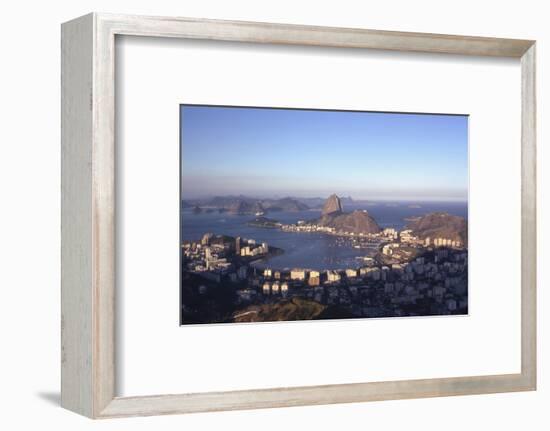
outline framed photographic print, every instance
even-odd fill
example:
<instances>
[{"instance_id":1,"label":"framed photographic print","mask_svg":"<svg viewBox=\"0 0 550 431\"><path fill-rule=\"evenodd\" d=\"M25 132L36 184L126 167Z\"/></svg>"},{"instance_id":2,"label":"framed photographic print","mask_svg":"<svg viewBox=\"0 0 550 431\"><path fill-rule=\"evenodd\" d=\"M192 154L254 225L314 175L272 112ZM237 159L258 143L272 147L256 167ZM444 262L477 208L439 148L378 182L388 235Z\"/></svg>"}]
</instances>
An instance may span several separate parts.
<instances>
[{"instance_id":1,"label":"framed photographic print","mask_svg":"<svg viewBox=\"0 0 550 431\"><path fill-rule=\"evenodd\" d=\"M93 14L62 24L62 406L92 418L101 418L536 390L535 41L227 21Z\"/></svg>"}]
</instances>

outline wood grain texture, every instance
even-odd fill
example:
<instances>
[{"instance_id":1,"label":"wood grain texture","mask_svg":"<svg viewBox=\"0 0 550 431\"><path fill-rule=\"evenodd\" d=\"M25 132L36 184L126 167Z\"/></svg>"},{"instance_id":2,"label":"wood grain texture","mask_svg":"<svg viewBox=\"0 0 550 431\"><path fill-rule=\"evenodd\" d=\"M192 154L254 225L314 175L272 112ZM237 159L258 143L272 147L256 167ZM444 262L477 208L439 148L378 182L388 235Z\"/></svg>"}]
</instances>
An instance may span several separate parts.
<instances>
[{"instance_id":1,"label":"wood grain texture","mask_svg":"<svg viewBox=\"0 0 550 431\"><path fill-rule=\"evenodd\" d=\"M63 25L62 30L62 406L92 418L117 417L337 403L532 390L536 388L536 254L535 47L533 41L350 29L345 29L245 22L91 14ZM115 397L115 272L116 268L115 233L115 56L114 41L117 34L144 36L170 37L351 48L360 48L469 55L478 55L522 58L522 304L521 335L522 365L520 374L363 383L191 394L126 397Z\"/></svg>"},{"instance_id":2,"label":"wood grain texture","mask_svg":"<svg viewBox=\"0 0 550 431\"><path fill-rule=\"evenodd\" d=\"M452 378L395 381L284 388L190 394L149 396L116 398L101 414L101 418L176 414L233 410L345 403L417 398L510 392L530 390L521 374L483 376Z\"/></svg>"},{"instance_id":3,"label":"wood grain texture","mask_svg":"<svg viewBox=\"0 0 550 431\"><path fill-rule=\"evenodd\" d=\"M115 198L114 191L114 37L102 28L102 22L94 13L63 24L62 29L62 406L90 417L97 417L115 396L114 341L115 250L114 221Z\"/></svg>"},{"instance_id":4,"label":"wood grain texture","mask_svg":"<svg viewBox=\"0 0 550 431\"><path fill-rule=\"evenodd\" d=\"M93 309L92 292L93 264L92 259L92 131L93 127L92 110L93 14L62 25L61 96L62 100L61 169L61 342L61 403L63 407L87 416L93 417L92 401L94 390L93 362L92 357Z\"/></svg>"},{"instance_id":5,"label":"wood grain texture","mask_svg":"<svg viewBox=\"0 0 550 431\"><path fill-rule=\"evenodd\" d=\"M525 40L419 33L311 26L250 22L181 18L100 14L100 17L113 32L117 34L164 37L206 39L262 43L321 46L326 47L360 48L437 53L509 57L520 58L534 42Z\"/></svg>"},{"instance_id":6,"label":"wood grain texture","mask_svg":"<svg viewBox=\"0 0 550 431\"><path fill-rule=\"evenodd\" d=\"M536 54L536 47L534 43L521 59L522 77L522 127L521 131L522 147L521 167L522 171L521 200L522 206L521 210L522 218L521 233L522 237L521 270L522 296L522 373L529 382L532 389L536 389L537 374L536 369L537 360L536 339L536 266L537 260L536 247L537 241L536 194Z\"/></svg>"},{"instance_id":7,"label":"wood grain texture","mask_svg":"<svg viewBox=\"0 0 550 431\"><path fill-rule=\"evenodd\" d=\"M115 240L115 114L115 54L114 37L105 27L104 21L96 16L94 36L93 108L92 195L92 226L94 274L93 283L94 300L93 312L94 331L93 335L94 383L94 416L98 415L111 402L115 395L115 267L116 263Z\"/></svg>"}]
</instances>

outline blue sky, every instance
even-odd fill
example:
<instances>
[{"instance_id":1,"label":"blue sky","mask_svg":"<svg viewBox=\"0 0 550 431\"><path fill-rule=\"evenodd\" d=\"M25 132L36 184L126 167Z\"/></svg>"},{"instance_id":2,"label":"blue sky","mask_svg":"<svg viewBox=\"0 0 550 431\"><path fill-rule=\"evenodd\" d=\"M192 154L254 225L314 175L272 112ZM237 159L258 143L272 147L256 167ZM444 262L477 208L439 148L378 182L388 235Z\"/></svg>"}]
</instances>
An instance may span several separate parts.
<instances>
[{"instance_id":1,"label":"blue sky","mask_svg":"<svg viewBox=\"0 0 550 431\"><path fill-rule=\"evenodd\" d=\"M182 185L183 199L218 195L241 194L259 197L295 196L306 197L325 197L333 193L358 199L389 200L467 200L468 176L468 116L276 109L242 108L181 105Z\"/></svg>"}]
</instances>

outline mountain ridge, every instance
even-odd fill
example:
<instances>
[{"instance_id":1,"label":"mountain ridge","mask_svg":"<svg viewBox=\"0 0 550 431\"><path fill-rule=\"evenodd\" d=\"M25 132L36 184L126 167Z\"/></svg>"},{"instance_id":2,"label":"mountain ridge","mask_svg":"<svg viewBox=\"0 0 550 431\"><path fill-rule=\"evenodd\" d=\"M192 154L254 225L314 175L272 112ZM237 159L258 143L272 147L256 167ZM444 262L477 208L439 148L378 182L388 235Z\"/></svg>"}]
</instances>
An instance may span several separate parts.
<instances>
[{"instance_id":1,"label":"mountain ridge","mask_svg":"<svg viewBox=\"0 0 550 431\"><path fill-rule=\"evenodd\" d=\"M226 211L233 214L249 214L282 211L304 211L310 209L308 206L291 197L287 197L276 199L261 199L248 197L240 195L238 196L215 196L211 198L203 199L191 199L182 201L182 208L215 208L221 211Z\"/></svg>"},{"instance_id":2,"label":"mountain ridge","mask_svg":"<svg viewBox=\"0 0 550 431\"><path fill-rule=\"evenodd\" d=\"M460 241L467 246L468 240L468 228L466 219L463 217L452 215L446 212L434 212L425 215L412 222L407 225L407 229L411 229L414 235L422 239L430 238L434 239L439 237L453 240L454 241Z\"/></svg>"}]
</instances>

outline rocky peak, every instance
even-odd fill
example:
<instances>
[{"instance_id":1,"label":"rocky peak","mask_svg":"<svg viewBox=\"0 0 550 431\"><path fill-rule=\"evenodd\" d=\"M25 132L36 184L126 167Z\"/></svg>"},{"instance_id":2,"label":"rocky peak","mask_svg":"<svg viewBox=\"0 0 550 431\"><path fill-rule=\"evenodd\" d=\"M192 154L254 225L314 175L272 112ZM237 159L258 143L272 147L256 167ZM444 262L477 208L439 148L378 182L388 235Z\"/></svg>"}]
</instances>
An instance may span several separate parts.
<instances>
[{"instance_id":1,"label":"rocky peak","mask_svg":"<svg viewBox=\"0 0 550 431\"><path fill-rule=\"evenodd\" d=\"M326 201L323 207L322 212L322 216L328 215L331 214L341 213L343 210L340 198L335 194L332 194Z\"/></svg>"}]
</instances>

